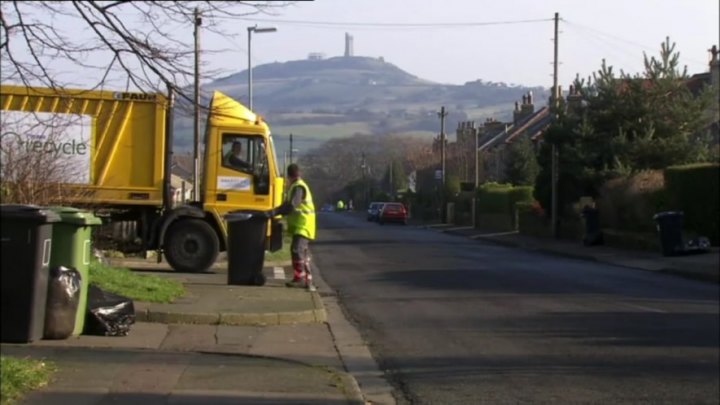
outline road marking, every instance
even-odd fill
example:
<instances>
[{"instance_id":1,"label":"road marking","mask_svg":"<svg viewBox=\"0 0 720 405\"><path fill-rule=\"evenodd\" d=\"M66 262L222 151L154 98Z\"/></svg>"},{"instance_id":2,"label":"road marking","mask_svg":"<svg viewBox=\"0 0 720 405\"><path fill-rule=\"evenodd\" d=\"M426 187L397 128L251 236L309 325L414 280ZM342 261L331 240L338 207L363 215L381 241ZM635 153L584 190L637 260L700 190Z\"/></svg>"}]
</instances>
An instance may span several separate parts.
<instances>
[{"instance_id":1,"label":"road marking","mask_svg":"<svg viewBox=\"0 0 720 405\"><path fill-rule=\"evenodd\" d=\"M626 303L621 303L621 304L632 308L639 309L651 312L662 313L666 313L668 312L660 309L659 309L643 306L634 304Z\"/></svg>"},{"instance_id":2,"label":"road marking","mask_svg":"<svg viewBox=\"0 0 720 405\"><path fill-rule=\"evenodd\" d=\"M455 227L443 229L443 231L454 231L465 230L474 229L474 227L470 226L462 226L460 227Z\"/></svg>"},{"instance_id":3,"label":"road marking","mask_svg":"<svg viewBox=\"0 0 720 405\"><path fill-rule=\"evenodd\" d=\"M480 239L490 237L513 235L518 234L518 231L511 231L507 232L492 233L478 234L469 236L470 239Z\"/></svg>"},{"instance_id":4,"label":"road marking","mask_svg":"<svg viewBox=\"0 0 720 405\"><path fill-rule=\"evenodd\" d=\"M276 266L273 268L274 278L276 279L283 280L286 278L284 269L283 268L283 267Z\"/></svg>"}]
</instances>

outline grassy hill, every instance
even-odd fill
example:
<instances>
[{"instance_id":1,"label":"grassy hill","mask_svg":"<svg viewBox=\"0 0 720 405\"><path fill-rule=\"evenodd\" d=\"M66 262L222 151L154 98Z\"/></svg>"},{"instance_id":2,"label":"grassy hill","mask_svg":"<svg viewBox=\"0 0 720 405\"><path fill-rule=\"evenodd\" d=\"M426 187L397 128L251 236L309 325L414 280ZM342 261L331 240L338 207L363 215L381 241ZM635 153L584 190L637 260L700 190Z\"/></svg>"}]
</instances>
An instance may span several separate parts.
<instances>
[{"instance_id":1,"label":"grassy hill","mask_svg":"<svg viewBox=\"0 0 720 405\"><path fill-rule=\"evenodd\" d=\"M356 133L371 134L413 134L430 137L439 131L439 122L436 112L444 105L449 112L447 119L447 133L453 133L458 121L465 120L483 121L490 116L500 120L510 120L514 102L520 100L523 94L532 90L540 104L544 104L549 94L546 88L511 86L501 83L487 83L480 80L459 85L440 84L419 78L381 59L365 57L336 57L322 60L302 60L260 65L253 68L253 100L255 109L266 118L275 134L282 140L292 133L301 153L330 138L351 136ZM243 102L247 101L247 70L202 85L203 94L210 94L212 90L219 90ZM188 117L179 116L176 122L176 148L190 149L192 134L192 120Z\"/></svg>"}]
</instances>

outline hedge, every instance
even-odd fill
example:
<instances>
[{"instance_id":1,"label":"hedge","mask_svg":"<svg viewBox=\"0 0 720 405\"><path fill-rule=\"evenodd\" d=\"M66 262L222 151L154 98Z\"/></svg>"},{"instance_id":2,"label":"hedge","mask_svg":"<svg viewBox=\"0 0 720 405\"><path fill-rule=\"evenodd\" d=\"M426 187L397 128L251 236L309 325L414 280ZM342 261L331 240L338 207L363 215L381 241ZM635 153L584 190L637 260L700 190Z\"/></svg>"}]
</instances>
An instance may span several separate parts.
<instances>
[{"instance_id":1,"label":"hedge","mask_svg":"<svg viewBox=\"0 0 720 405\"><path fill-rule=\"evenodd\" d=\"M720 233L720 164L709 163L667 167L664 172L665 185L668 201L672 209L683 211L685 228L691 230L709 238L714 245L718 245Z\"/></svg>"},{"instance_id":2,"label":"hedge","mask_svg":"<svg viewBox=\"0 0 720 405\"><path fill-rule=\"evenodd\" d=\"M599 188L599 195L596 201L600 214L600 222L603 227L633 232L647 232L656 233L656 224L653 218L654 214L663 211L667 211L670 207L667 202L667 193L665 189L664 170L648 170L635 173L629 176L615 178L607 181Z\"/></svg>"},{"instance_id":3,"label":"hedge","mask_svg":"<svg viewBox=\"0 0 720 405\"><path fill-rule=\"evenodd\" d=\"M492 183L488 183L479 187L477 194L477 205L480 213L495 213L514 214L515 210L515 204L519 202L533 201L533 186L519 186L515 187L511 185Z\"/></svg>"}]
</instances>

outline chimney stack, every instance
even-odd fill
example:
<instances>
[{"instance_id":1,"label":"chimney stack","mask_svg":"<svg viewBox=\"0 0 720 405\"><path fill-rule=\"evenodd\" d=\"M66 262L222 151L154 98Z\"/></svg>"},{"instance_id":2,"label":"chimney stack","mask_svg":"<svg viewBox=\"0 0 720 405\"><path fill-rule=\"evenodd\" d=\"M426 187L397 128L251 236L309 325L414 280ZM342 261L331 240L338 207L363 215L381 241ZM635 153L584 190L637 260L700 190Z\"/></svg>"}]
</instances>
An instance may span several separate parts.
<instances>
[{"instance_id":1,"label":"chimney stack","mask_svg":"<svg viewBox=\"0 0 720 405\"><path fill-rule=\"evenodd\" d=\"M518 102L515 102L515 110L513 113L513 122L515 125L527 117L533 114L534 112L533 96L531 91L530 91L522 96L522 105L518 107Z\"/></svg>"}]
</instances>

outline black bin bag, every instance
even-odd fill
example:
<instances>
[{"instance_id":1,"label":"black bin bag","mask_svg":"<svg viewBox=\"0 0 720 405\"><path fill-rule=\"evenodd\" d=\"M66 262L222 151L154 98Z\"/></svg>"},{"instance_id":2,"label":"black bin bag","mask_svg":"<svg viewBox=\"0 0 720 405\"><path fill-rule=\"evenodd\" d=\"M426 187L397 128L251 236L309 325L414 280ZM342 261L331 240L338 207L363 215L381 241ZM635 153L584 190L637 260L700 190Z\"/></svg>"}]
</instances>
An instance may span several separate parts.
<instances>
[{"instance_id":1,"label":"black bin bag","mask_svg":"<svg viewBox=\"0 0 720 405\"><path fill-rule=\"evenodd\" d=\"M131 325L135 323L135 314L133 301L129 298L103 290L95 285L91 284L88 291L88 298L86 320L84 334L90 335L109 336L125 336L129 333Z\"/></svg>"},{"instance_id":2,"label":"black bin bag","mask_svg":"<svg viewBox=\"0 0 720 405\"><path fill-rule=\"evenodd\" d=\"M76 269L63 266L57 266L50 269L50 278L48 284L48 292L46 306L43 338L48 339L67 339L72 333L75 326L75 319L80 298L81 280L81 275Z\"/></svg>"}]
</instances>

